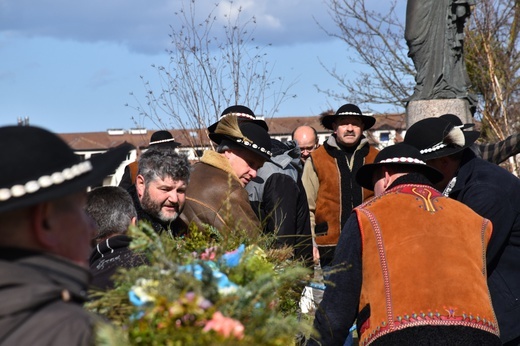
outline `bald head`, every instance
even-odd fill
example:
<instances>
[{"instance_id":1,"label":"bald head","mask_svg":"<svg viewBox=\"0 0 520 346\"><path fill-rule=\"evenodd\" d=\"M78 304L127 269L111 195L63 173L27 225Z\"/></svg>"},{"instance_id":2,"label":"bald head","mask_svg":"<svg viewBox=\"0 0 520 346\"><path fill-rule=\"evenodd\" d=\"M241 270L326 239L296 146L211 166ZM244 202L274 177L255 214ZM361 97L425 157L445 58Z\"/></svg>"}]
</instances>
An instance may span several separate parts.
<instances>
[{"instance_id":1,"label":"bald head","mask_svg":"<svg viewBox=\"0 0 520 346\"><path fill-rule=\"evenodd\" d=\"M296 141L301 151L301 158L303 164L310 155L312 151L314 151L318 146L318 138L316 130L310 126L305 125L297 127L293 132L292 139Z\"/></svg>"}]
</instances>

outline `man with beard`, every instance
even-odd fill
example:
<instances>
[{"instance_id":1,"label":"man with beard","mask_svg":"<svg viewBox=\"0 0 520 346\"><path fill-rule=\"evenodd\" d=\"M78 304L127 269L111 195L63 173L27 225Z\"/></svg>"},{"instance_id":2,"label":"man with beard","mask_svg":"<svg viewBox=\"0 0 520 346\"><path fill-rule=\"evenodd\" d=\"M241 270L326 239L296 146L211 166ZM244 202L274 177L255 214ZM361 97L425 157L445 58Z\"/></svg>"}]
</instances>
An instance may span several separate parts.
<instances>
[{"instance_id":1,"label":"man with beard","mask_svg":"<svg viewBox=\"0 0 520 346\"><path fill-rule=\"evenodd\" d=\"M185 201L185 193L190 175L190 165L186 156L176 153L173 148L164 147L160 147L147 150L140 158L139 161L138 173L135 185L128 190L132 196L136 208L139 221L144 220L151 224L155 231L159 233L166 231L173 235L179 235L185 230L185 226L178 217L183 209Z\"/></svg>"},{"instance_id":2,"label":"man with beard","mask_svg":"<svg viewBox=\"0 0 520 346\"><path fill-rule=\"evenodd\" d=\"M375 117L364 115L356 105L346 104L339 108L334 115L323 115L320 119L322 126L333 131L324 144L311 153L311 157L305 162L302 180L307 196L311 220L311 227L319 252L321 269L326 269L332 260L342 227L348 218L353 208L357 206L374 193L363 188L356 183L354 178L358 169L364 164L373 162L378 150L369 145L367 138L363 135L363 131L368 129L374 125Z\"/></svg>"}]
</instances>

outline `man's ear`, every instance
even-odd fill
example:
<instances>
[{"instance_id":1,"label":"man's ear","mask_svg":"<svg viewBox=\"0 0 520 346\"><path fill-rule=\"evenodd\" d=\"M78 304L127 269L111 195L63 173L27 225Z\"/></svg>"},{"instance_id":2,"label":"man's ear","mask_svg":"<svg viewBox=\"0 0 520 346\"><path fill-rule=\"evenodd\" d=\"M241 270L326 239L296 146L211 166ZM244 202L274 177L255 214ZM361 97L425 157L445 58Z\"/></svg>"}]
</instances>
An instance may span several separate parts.
<instances>
[{"instance_id":1,"label":"man's ear","mask_svg":"<svg viewBox=\"0 0 520 346\"><path fill-rule=\"evenodd\" d=\"M145 180L143 176L141 175L137 175L136 179L135 184L137 195L139 199L143 196L145 188Z\"/></svg>"},{"instance_id":2,"label":"man's ear","mask_svg":"<svg viewBox=\"0 0 520 346\"><path fill-rule=\"evenodd\" d=\"M385 167L383 167L384 178L383 183L384 181L384 187L385 191L391 185L393 181L392 177L393 173L392 172L389 168Z\"/></svg>"},{"instance_id":3,"label":"man's ear","mask_svg":"<svg viewBox=\"0 0 520 346\"><path fill-rule=\"evenodd\" d=\"M43 249L52 249L56 243L55 234L53 231L51 215L52 207L51 203L41 203L33 207L30 213L32 213L31 224L31 232L34 239L39 246Z\"/></svg>"}]
</instances>

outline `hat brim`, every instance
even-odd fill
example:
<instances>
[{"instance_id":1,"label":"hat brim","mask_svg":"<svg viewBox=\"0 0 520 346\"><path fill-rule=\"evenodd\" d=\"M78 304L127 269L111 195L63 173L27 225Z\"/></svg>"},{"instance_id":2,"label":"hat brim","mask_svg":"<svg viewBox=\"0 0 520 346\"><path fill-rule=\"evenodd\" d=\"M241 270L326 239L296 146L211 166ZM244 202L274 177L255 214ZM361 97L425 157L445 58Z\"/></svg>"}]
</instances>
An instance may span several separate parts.
<instances>
[{"instance_id":1,"label":"hat brim","mask_svg":"<svg viewBox=\"0 0 520 346\"><path fill-rule=\"evenodd\" d=\"M333 130L333 125L334 121L338 119L339 117L343 117L347 115L339 115L341 116L333 115L324 115L326 116L322 116L320 120L323 127L330 130ZM355 116L361 119L364 125L364 130L367 130L371 128L375 124L376 120L374 117L368 116L348 115L351 116Z\"/></svg>"},{"instance_id":2,"label":"hat brim","mask_svg":"<svg viewBox=\"0 0 520 346\"><path fill-rule=\"evenodd\" d=\"M480 136L480 132L476 131L461 131L464 135L465 139L465 145L461 147L448 146L433 152L426 153L422 153L422 156L425 161L443 157L449 156L457 153L470 147Z\"/></svg>"},{"instance_id":3,"label":"hat brim","mask_svg":"<svg viewBox=\"0 0 520 346\"><path fill-rule=\"evenodd\" d=\"M392 167L390 166L409 167L413 172L417 172L425 176L428 180L434 184L442 180L444 176L441 172L434 168L427 165L421 164L399 163L373 163L361 166L356 174L356 182L361 186L369 190L374 190L374 184L373 182L374 174L378 168L383 166Z\"/></svg>"},{"instance_id":4,"label":"hat brim","mask_svg":"<svg viewBox=\"0 0 520 346\"><path fill-rule=\"evenodd\" d=\"M230 136L220 134L216 133L209 133L209 136L211 140L220 145L223 140L227 140L235 145L239 146L261 157L267 161L275 163L271 160L272 159L270 155L258 149L253 148L252 146L246 145L241 142L237 142L236 139Z\"/></svg>"},{"instance_id":5,"label":"hat brim","mask_svg":"<svg viewBox=\"0 0 520 346\"><path fill-rule=\"evenodd\" d=\"M66 180L60 184L56 184L46 188L42 188L32 193L27 193L19 197L13 197L0 203L0 213L14 210L38 204L44 202L49 201L78 192L94 184L102 182L103 179L115 171L115 170L126 157L127 153L134 147L131 144L125 143L117 147L109 150L103 154L97 155L89 159L93 168L88 172L80 175L70 180Z\"/></svg>"}]
</instances>

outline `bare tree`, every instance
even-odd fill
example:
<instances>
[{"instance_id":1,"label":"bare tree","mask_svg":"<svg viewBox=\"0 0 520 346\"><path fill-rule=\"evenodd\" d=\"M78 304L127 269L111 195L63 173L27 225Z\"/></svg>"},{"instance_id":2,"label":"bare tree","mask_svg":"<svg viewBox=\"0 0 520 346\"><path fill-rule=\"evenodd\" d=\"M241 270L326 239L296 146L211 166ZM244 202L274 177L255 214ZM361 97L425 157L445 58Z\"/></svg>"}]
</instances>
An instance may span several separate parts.
<instances>
[{"instance_id":1,"label":"bare tree","mask_svg":"<svg viewBox=\"0 0 520 346\"><path fill-rule=\"evenodd\" d=\"M350 61L367 67L367 71L353 71L347 75L340 75L336 69L322 65L332 77L336 79L342 91L321 89L317 86L318 90L336 99L362 104L368 108L372 105L386 105L402 110L406 105L407 100L413 90L415 70L411 60L407 56L407 48L404 33L403 15L396 13L396 0L383 4L377 0L378 11L368 7L369 0L331 0L327 2L329 13L339 32L334 32L321 27L328 35L339 39L346 43L349 53L347 57ZM378 9L387 8L382 12Z\"/></svg>"},{"instance_id":2,"label":"bare tree","mask_svg":"<svg viewBox=\"0 0 520 346\"><path fill-rule=\"evenodd\" d=\"M285 85L283 78L272 76L273 67L266 59L268 46L255 45L254 35L255 17L243 21L241 15L243 9L230 7L229 12L223 16L218 15L219 2L215 6L204 19L199 21L196 14L196 0L190 0L182 3L182 8L175 14L179 28L171 27L171 48L167 50L169 57L168 66L152 65L156 72L160 85L154 85L141 75L146 94L144 104L132 93L137 106L130 106L137 110L141 119L149 119L161 128L174 127L184 129L184 139L193 147L210 145L205 128L218 119L222 110L231 105L243 104L249 107L259 116L272 117L281 103L291 96L289 90L293 84Z\"/></svg>"},{"instance_id":3,"label":"bare tree","mask_svg":"<svg viewBox=\"0 0 520 346\"><path fill-rule=\"evenodd\" d=\"M469 75L476 92L480 98L476 117L482 121L482 135L486 140L493 141L502 140L519 131L520 73L519 33L520 27L520 0L479 0L474 10L469 29L466 33L466 62ZM512 172L518 172L518 162L510 158L508 168Z\"/></svg>"},{"instance_id":4,"label":"bare tree","mask_svg":"<svg viewBox=\"0 0 520 346\"><path fill-rule=\"evenodd\" d=\"M393 0L385 7L380 1L360 0L328 0L329 13L339 32L326 31L329 35L343 40L351 53L349 59L366 67L367 71L355 71L348 75L339 75L335 69L324 66L331 76L335 77L343 91L319 90L334 98L359 103L370 109L370 105L386 104L404 110L409 96L413 93L415 69L408 56L408 49L404 36L405 9L396 13L396 8L407 1L401 0ZM483 136L485 141L497 141L519 131L520 68L519 39L520 0L478 0L472 10L472 14L465 28L464 56L473 91L479 98L475 119L482 121ZM516 164L508 167L511 171L516 171ZM377 5L377 9L369 8L369 4L373 7Z\"/></svg>"}]
</instances>

